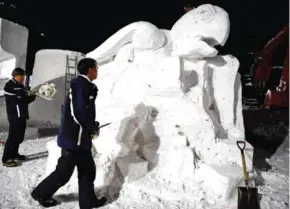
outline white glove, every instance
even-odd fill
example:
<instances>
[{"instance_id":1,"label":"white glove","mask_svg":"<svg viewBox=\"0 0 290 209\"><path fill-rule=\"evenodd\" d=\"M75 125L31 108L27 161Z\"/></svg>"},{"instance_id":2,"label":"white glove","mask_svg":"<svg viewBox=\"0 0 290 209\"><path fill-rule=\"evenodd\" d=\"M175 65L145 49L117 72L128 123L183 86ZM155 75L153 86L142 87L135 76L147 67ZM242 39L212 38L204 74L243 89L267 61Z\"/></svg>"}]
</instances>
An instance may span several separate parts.
<instances>
[{"instance_id":1,"label":"white glove","mask_svg":"<svg viewBox=\"0 0 290 209\"><path fill-rule=\"evenodd\" d=\"M99 128L98 131L97 131L92 134L91 135L92 139L95 139L99 137L100 132Z\"/></svg>"},{"instance_id":2,"label":"white glove","mask_svg":"<svg viewBox=\"0 0 290 209\"><path fill-rule=\"evenodd\" d=\"M30 91L27 91L27 96L28 96L31 97L29 96L35 95L35 93Z\"/></svg>"}]
</instances>

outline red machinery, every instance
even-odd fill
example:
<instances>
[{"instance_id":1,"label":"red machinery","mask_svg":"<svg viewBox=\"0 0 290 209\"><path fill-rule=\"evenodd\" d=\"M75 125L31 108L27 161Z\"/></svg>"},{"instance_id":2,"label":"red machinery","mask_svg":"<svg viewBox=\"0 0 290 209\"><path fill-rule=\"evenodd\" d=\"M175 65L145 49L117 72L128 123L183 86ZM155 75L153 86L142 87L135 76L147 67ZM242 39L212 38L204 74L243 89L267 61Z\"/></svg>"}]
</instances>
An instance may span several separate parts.
<instances>
[{"instance_id":1,"label":"red machinery","mask_svg":"<svg viewBox=\"0 0 290 209\"><path fill-rule=\"evenodd\" d=\"M270 40L258 57L259 61L256 71L253 76L254 86L262 89L266 91L266 96L264 102L265 108L280 107L289 107L289 39L288 41L289 33L289 24L287 24L274 38ZM282 58L284 58L284 61L281 74L278 78L273 78L274 71L280 68L276 68L279 64L277 60ZM273 82L278 84L277 85L273 85ZM272 85L266 85L270 82ZM276 53L280 50L279 54ZM280 53L282 48L282 54ZM280 77L280 82L278 80Z\"/></svg>"}]
</instances>

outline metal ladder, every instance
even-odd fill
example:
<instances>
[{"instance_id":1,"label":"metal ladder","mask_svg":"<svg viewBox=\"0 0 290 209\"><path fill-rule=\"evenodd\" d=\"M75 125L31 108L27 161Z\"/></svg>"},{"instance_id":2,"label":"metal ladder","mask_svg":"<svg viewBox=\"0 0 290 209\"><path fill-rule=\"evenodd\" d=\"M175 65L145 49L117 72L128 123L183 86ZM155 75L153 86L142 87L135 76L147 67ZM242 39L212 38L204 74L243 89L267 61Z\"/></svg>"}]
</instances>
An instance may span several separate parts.
<instances>
[{"instance_id":1,"label":"metal ladder","mask_svg":"<svg viewBox=\"0 0 290 209\"><path fill-rule=\"evenodd\" d=\"M72 79L76 78L78 74L77 69L78 60L78 56L75 55L72 59L72 55L66 55L66 65L65 82L65 86L64 103L66 100L66 98L70 90L70 84Z\"/></svg>"},{"instance_id":2,"label":"metal ladder","mask_svg":"<svg viewBox=\"0 0 290 209\"><path fill-rule=\"evenodd\" d=\"M252 79L251 74L244 74L241 79L243 84L243 92L246 92L246 95L243 95L242 104L246 106L249 109L253 109L258 108L260 104L259 103L255 93L255 88L252 83Z\"/></svg>"}]
</instances>

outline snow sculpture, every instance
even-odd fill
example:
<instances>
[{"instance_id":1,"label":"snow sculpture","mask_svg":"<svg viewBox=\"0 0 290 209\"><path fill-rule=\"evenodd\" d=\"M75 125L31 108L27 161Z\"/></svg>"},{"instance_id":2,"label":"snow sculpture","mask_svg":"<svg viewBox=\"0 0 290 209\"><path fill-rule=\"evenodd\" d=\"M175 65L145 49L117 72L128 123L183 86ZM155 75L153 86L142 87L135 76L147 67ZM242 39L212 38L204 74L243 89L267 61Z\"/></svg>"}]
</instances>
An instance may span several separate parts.
<instances>
[{"instance_id":1,"label":"snow sculpture","mask_svg":"<svg viewBox=\"0 0 290 209\"><path fill-rule=\"evenodd\" d=\"M109 192L122 188L121 195L126 195L126 191L145 191L151 195L158 196L172 200L191 199L197 190L202 190L210 187L212 198L230 198L237 185L241 183L242 175L242 164L239 150L236 145L236 140L244 140L244 129L242 113L240 76L237 71L239 66L238 60L231 55L219 56L214 46L225 44L229 34L229 21L228 14L221 8L207 4L199 7L187 13L176 22L170 31L160 29L148 22L136 22L125 27L113 35L95 50L86 55L102 63L107 63L100 67L98 80L96 82L100 90L96 105L98 110L97 115L98 120L102 122L109 121L113 124L101 130L101 135L93 142L96 155L97 173L96 186L111 194L113 199L118 194ZM135 174L133 183L129 180L131 176L118 177L118 161L127 156L132 156L131 160L126 158L130 170L142 166L137 179ZM246 157L248 170L252 169L253 148L247 143ZM56 147L55 142L50 142L51 154ZM144 177L144 161L147 161L147 173ZM63 191L73 187L77 183L71 183ZM124 171L124 160L121 167Z\"/></svg>"}]
</instances>

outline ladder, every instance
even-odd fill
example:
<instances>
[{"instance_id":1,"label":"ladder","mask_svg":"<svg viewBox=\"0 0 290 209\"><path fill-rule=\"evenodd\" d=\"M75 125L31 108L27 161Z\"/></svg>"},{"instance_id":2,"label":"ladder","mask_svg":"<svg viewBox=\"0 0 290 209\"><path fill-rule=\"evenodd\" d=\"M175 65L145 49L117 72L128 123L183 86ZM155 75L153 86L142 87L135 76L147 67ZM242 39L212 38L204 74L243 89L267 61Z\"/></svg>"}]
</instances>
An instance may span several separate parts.
<instances>
[{"instance_id":1,"label":"ladder","mask_svg":"<svg viewBox=\"0 0 290 209\"><path fill-rule=\"evenodd\" d=\"M252 79L251 74L244 74L242 77L243 91L242 100L242 104L248 109L255 109L259 108L260 105L258 100L257 97L256 90L252 83Z\"/></svg>"},{"instance_id":2,"label":"ladder","mask_svg":"<svg viewBox=\"0 0 290 209\"><path fill-rule=\"evenodd\" d=\"M78 56L75 55L74 57L71 55L66 55L66 64L65 81L65 87L64 102L65 104L66 98L70 90L70 84L72 79L76 78L78 74L77 69L78 60Z\"/></svg>"}]
</instances>

